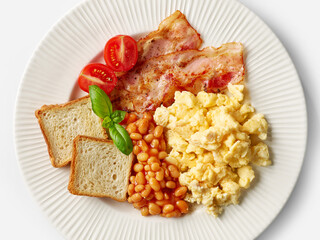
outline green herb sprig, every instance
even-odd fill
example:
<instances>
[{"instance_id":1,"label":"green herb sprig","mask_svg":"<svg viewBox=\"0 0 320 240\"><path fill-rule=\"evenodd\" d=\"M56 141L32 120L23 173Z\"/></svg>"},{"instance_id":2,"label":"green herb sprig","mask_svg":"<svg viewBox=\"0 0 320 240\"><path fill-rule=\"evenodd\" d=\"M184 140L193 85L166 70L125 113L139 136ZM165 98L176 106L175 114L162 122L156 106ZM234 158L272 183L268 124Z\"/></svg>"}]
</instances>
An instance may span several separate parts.
<instances>
[{"instance_id":1,"label":"green herb sprig","mask_svg":"<svg viewBox=\"0 0 320 240\"><path fill-rule=\"evenodd\" d=\"M126 112L118 110L113 111L111 102L107 94L101 89L95 85L91 85L89 88L89 92L92 105L92 109L94 113L98 116L103 119L102 126L109 131L109 135L118 149L124 154L129 155L133 150L133 145L130 137L127 131L119 123L124 120Z\"/></svg>"}]
</instances>

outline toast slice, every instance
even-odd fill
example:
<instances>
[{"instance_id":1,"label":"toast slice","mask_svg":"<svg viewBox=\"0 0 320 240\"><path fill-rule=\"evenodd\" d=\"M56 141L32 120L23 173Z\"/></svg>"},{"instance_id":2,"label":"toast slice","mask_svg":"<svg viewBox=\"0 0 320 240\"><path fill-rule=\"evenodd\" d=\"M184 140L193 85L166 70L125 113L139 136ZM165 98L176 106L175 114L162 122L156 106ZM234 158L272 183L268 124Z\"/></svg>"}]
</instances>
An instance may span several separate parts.
<instances>
[{"instance_id":1,"label":"toast slice","mask_svg":"<svg viewBox=\"0 0 320 240\"><path fill-rule=\"evenodd\" d=\"M79 136L74 139L73 157L71 163L71 169L68 189L72 194L79 195L83 195L97 197L109 197L118 201L126 201L130 174L133 161L133 154L127 156L119 151L112 141L83 136Z\"/></svg>"},{"instance_id":2,"label":"toast slice","mask_svg":"<svg viewBox=\"0 0 320 240\"><path fill-rule=\"evenodd\" d=\"M52 165L55 167L62 167L66 165L70 162L72 157L73 139L79 135L83 135L106 139L107 139L107 134L105 130L102 126L102 119L95 115L91 107L91 101L89 95L88 96L74 100L64 104L57 105L43 106L35 112L37 118L44 137L47 144L48 151Z\"/></svg>"}]
</instances>

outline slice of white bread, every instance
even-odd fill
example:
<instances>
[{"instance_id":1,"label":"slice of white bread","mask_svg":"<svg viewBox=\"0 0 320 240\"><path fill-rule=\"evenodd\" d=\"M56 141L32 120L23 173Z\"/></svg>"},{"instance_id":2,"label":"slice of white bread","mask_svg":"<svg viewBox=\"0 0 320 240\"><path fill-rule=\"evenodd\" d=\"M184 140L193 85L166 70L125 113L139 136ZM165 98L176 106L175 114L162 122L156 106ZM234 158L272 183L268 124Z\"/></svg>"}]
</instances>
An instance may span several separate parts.
<instances>
[{"instance_id":1,"label":"slice of white bread","mask_svg":"<svg viewBox=\"0 0 320 240\"><path fill-rule=\"evenodd\" d=\"M68 188L71 193L77 195L83 195L97 197L109 197L118 201L125 201L126 199L129 180L133 159L133 153L127 156L119 151L112 141L83 136L79 136L74 139L73 157L71 163L70 181L69 182Z\"/></svg>"},{"instance_id":2,"label":"slice of white bread","mask_svg":"<svg viewBox=\"0 0 320 240\"><path fill-rule=\"evenodd\" d=\"M35 112L37 118L44 137L47 144L49 154L51 162L54 167L62 167L68 164L71 160L72 156L73 140L76 136L81 135L90 136L100 138L107 139L107 134L105 130L102 126L102 121L92 110L90 97L88 96L63 104L57 105L43 106Z\"/></svg>"}]
</instances>

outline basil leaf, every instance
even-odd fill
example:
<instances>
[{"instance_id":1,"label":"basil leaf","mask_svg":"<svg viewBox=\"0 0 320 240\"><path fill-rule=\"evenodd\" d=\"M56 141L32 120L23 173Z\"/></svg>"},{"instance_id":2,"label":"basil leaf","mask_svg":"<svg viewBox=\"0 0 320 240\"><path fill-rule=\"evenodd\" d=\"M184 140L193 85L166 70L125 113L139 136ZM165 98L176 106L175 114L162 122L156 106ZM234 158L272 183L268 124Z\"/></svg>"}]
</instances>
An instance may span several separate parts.
<instances>
[{"instance_id":1,"label":"basil leaf","mask_svg":"<svg viewBox=\"0 0 320 240\"><path fill-rule=\"evenodd\" d=\"M101 118L103 118L103 120L106 116L110 116L112 112L112 104L109 98L105 92L97 86L95 85L90 85L89 88L89 92L92 105L92 109L95 114Z\"/></svg>"},{"instance_id":2,"label":"basil leaf","mask_svg":"<svg viewBox=\"0 0 320 240\"><path fill-rule=\"evenodd\" d=\"M109 129L110 136L114 143L120 151L126 155L128 155L132 152L133 148L132 142L130 137L127 131L122 126L117 123L113 123L115 124L110 128Z\"/></svg>"},{"instance_id":3,"label":"basil leaf","mask_svg":"<svg viewBox=\"0 0 320 240\"><path fill-rule=\"evenodd\" d=\"M114 123L110 117L108 116L106 116L103 121L102 124L103 127L106 128L111 128L114 124Z\"/></svg>"},{"instance_id":4,"label":"basil leaf","mask_svg":"<svg viewBox=\"0 0 320 240\"><path fill-rule=\"evenodd\" d=\"M115 110L117 111L115 111L111 114L111 118L114 123L119 123L124 120L126 113L125 111Z\"/></svg>"}]
</instances>

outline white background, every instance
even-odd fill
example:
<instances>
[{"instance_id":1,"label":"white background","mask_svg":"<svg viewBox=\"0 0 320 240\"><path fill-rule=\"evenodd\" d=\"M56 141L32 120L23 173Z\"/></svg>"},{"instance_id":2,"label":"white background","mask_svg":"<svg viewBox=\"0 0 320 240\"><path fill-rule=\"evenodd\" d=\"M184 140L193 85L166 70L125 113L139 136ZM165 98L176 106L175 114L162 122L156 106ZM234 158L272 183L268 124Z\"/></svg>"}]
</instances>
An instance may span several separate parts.
<instances>
[{"instance_id":1,"label":"white background","mask_svg":"<svg viewBox=\"0 0 320 240\"><path fill-rule=\"evenodd\" d=\"M0 0L0 7L0 77L2 93L0 95L0 132L0 239L31 239L36 240L49 239L63 239L46 217L32 197L21 175L14 148L13 127L15 101L19 84L28 61L41 40L51 27L74 6L81 2L80 0L17 0L8 1ZM320 17L320 5L317 0L270 0L266 1L252 0L239 0L259 16L269 25L283 43L292 58L300 76L306 97L308 116L308 141L304 163L297 183L288 202L272 224L260 235L257 239L320 239L319 228L320 204L320 143L319 139L320 111Z\"/></svg>"}]
</instances>

